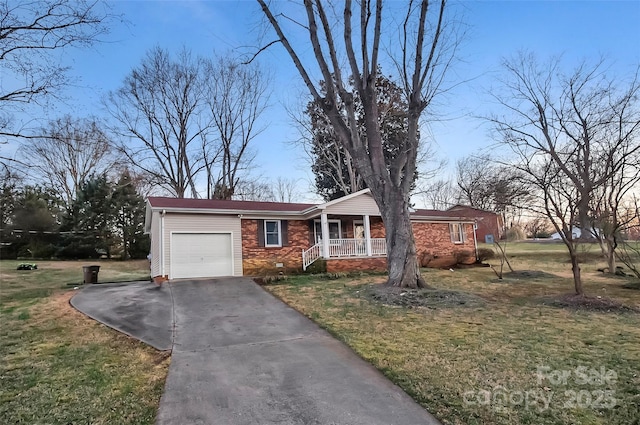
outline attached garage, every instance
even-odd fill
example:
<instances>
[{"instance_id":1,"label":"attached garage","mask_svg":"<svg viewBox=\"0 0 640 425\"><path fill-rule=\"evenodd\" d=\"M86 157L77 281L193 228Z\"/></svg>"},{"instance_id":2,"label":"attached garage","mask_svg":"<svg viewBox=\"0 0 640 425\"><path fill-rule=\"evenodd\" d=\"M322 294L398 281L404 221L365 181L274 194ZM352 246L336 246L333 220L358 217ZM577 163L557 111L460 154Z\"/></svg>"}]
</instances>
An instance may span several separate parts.
<instances>
[{"instance_id":1,"label":"attached garage","mask_svg":"<svg viewBox=\"0 0 640 425\"><path fill-rule=\"evenodd\" d=\"M233 246L231 233L171 233L171 277L175 279L182 278L195 278L210 277L233 276L234 272L233 261Z\"/></svg>"},{"instance_id":2,"label":"attached garage","mask_svg":"<svg viewBox=\"0 0 640 425\"><path fill-rule=\"evenodd\" d=\"M191 202L199 203L206 200L159 198L150 198L151 201L160 203L160 207L154 207L148 200L145 230L151 235L150 269L151 275L154 279L194 279L243 275L241 219L237 213L210 209L198 210L191 209ZM172 207L171 203L161 203L169 200L178 204Z\"/></svg>"}]
</instances>

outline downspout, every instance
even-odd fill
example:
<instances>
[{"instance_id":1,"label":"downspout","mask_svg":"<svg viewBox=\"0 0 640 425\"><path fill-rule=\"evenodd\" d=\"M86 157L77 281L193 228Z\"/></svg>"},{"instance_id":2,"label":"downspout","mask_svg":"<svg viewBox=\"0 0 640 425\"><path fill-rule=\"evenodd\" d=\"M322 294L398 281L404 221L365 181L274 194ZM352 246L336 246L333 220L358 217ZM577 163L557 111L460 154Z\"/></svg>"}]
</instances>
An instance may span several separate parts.
<instances>
[{"instance_id":1,"label":"downspout","mask_svg":"<svg viewBox=\"0 0 640 425\"><path fill-rule=\"evenodd\" d=\"M165 238L164 231L164 219L166 214L166 210L162 210L160 214L161 219L160 224L160 253L161 271L162 279L164 279L166 275L165 268L165 255L164 248L165 244L164 239Z\"/></svg>"},{"instance_id":2,"label":"downspout","mask_svg":"<svg viewBox=\"0 0 640 425\"><path fill-rule=\"evenodd\" d=\"M478 262L478 248L476 232L477 226L477 220L474 220L473 229L474 241L474 245L476 262Z\"/></svg>"}]
</instances>

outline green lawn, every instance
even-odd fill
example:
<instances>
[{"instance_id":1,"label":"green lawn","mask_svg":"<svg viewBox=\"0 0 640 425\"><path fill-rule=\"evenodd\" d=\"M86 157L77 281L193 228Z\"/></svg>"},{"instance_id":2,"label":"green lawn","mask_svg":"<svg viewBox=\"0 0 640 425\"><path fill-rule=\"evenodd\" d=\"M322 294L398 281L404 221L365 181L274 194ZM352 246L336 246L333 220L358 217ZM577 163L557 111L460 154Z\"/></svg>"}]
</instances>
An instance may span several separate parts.
<instances>
[{"instance_id":1,"label":"green lawn","mask_svg":"<svg viewBox=\"0 0 640 425\"><path fill-rule=\"evenodd\" d=\"M439 304L412 309L383 305L365 296L367 285L384 281L384 275L330 280L319 277L299 276L266 288L323 326L387 375L446 424L638 424L640 413L640 314L632 312L602 312L553 307L549 302L572 290L570 267L561 244L508 244L507 249L517 273L499 281L489 268L445 270L424 269L425 280L440 289L461 291L481 297L485 303L456 306ZM153 424L169 364L168 356L94 322L71 308L67 302L82 279L82 266L95 262L38 262L38 271L16 271L17 261L0 261L0 423L15 424ZM640 308L640 291L622 288L632 278L610 277L595 270L603 265L598 259L596 246L585 247L583 255L593 261L582 266L587 295L609 298L632 308ZM147 261L115 262L101 261L100 281L122 281L149 278Z\"/></svg>"},{"instance_id":2,"label":"green lawn","mask_svg":"<svg viewBox=\"0 0 640 425\"><path fill-rule=\"evenodd\" d=\"M425 279L437 288L462 291L482 297L485 305L407 308L383 305L364 296L368 284L384 281L384 277L364 277L352 279L329 280L320 278L298 277L266 288L331 332L380 370L446 424L637 424L640 417L640 314L633 312L602 312L550 306L550 302L572 291L570 266L561 244L508 244L513 266L519 272L500 281L489 268L457 269L453 271L428 269L423 272ZM598 272L599 260L582 266L587 295L609 298L632 308L640 308L640 291L622 288L631 278L609 277ZM586 257L597 258L595 246L592 253L585 248Z\"/></svg>"},{"instance_id":3,"label":"green lawn","mask_svg":"<svg viewBox=\"0 0 640 425\"><path fill-rule=\"evenodd\" d=\"M0 261L0 424L153 424L163 388L169 361L168 356L85 317L70 306L69 301L74 292L73 287L83 281L82 265L101 264L99 281L124 281L148 278L148 261L112 262L37 262L39 270L25 271L15 270L20 261Z\"/></svg>"}]
</instances>

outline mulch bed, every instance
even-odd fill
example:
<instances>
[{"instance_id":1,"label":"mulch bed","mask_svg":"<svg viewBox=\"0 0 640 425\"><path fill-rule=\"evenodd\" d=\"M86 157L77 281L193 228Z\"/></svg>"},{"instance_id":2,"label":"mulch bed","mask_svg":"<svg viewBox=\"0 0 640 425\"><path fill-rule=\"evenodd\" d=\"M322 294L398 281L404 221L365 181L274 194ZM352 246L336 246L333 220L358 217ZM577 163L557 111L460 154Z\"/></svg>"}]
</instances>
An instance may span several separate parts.
<instances>
[{"instance_id":1,"label":"mulch bed","mask_svg":"<svg viewBox=\"0 0 640 425\"><path fill-rule=\"evenodd\" d=\"M543 304L560 308L568 308L574 310L589 311L613 313L640 313L640 309L624 305L617 301L605 297L597 296L597 297L568 294L559 297L549 298L551 297L546 297L541 300Z\"/></svg>"},{"instance_id":2,"label":"mulch bed","mask_svg":"<svg viewBox=\"0 0 640 425\"><path fill-rule=\"evenodd\" d=\"M503 274L503 280L496 277L491 280L492 283L525 283L532 280L557 279L555 278L559 277L553 274L542 271L534 270L516 270L512 272L505 271Z\"/></svg>"},{"instance_id":3,"label":"mulch bed","mask_svg":"<svg viewBox=\"0 0 640 425\"><path fill-rule=\"evenodd\" d=\"M635 281L637 282L633 282L627 283L622 285L623 288L627 289L636 290L640 290L640 282L639 282Z\"/></svg>"},{"instance_id":4,"label":"mulch bed","mask_svg":"<svg viewBox=\"0 0 640 425\"><path fill-rule=\"evenodd\" d=\"M447 290L433 289L416 289L400 288L383 285L369 285L357 292L362 296L373 301L388 305L413 308L418 307L424 307L433 309L440 308L463 307L480 307L485 304L485 300L475 295L463 292Z\"/></svg>"},{"instance_id":5,"label":"mulch bed","mask_svg":"<svg viewBox=\"0 0 640 425\"><path fill-rule=\"evenodd\" d=\"M531 279L552 278L557 278L557 276L553 274L542 271L534 270L516 270L516 271L505 273L504 276L508 278L515 279Z\"/></svg>"}]
</instances>

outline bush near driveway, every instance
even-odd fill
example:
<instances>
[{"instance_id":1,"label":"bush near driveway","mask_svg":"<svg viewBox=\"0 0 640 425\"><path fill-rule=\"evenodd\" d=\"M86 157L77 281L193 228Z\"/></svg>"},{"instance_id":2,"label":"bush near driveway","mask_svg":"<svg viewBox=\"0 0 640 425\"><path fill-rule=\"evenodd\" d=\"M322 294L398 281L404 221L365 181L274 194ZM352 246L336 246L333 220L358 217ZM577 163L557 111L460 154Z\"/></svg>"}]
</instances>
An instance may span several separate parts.
<instances>
[{"instance_id":1,"label":"bush near driveway","mask_svg":"<svg viewBox=\"0 0 640 425\"><path fill-rule=\"evenodd\" d=\"M413 308L385 305L365 296L367 284L384 281L384 277L376 277L330 281L301 276L266 288L340 338L395 382L445 424L635 424L640 417L640 313L625 310L595 311L548 305L549 298L561 298L572 291L570 264L564 261L563 251L554 245L546 246L513 243L509 249L516 274L499 282L489 268L460 269L455 271L427 269L423 274L427 282L442 290L463 291L483 299L484 305L454 307L450 305ZM597 271L598 263L583 264L586 294L606 298L632 309L640 308L640 292L622 288L630 279L604 276Z\"/></svg>"}]
</instances>

